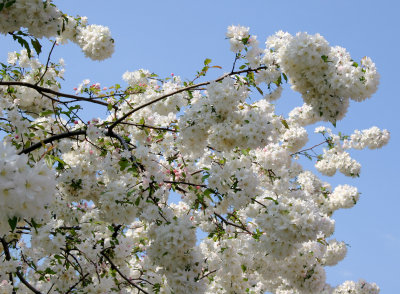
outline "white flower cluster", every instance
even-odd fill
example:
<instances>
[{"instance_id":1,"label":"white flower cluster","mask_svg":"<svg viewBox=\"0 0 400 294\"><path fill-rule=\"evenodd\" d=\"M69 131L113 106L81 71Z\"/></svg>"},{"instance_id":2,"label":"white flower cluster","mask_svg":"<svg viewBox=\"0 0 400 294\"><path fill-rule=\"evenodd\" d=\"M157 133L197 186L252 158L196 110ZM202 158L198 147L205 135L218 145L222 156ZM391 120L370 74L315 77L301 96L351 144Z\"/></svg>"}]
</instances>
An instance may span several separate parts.
<instances>
[{"instance_id":1,"label":"white flower cluster","mask_svg":"<svg viewBox=\"0 0 400 294\"><path fill-rule=\"evenodd\" d=\"M354 133L350 136L350 140L344 142L344 146L348 148L360 149L360 150L365 148L374 149L380 148L387 144L390 138L390 134L387 129L381 130L375 126L369 129L361 130L363 131L355 130Z\"/></svg>"},{"instance_id":2,"label":"white flower cluster","mask_svg":"<svg viewBox=\"0 0 400 294\"><path fill-rule=\"evenodd\" d=\"M62 13L54 6L47 1L37 0L17 0L8 8L4 8L0 13L0 33L6 34L6 33L20 30L23 27L28 28L29 32L30 33L38 38L46 37L48 38L53 36L62 28Z\"/></svg>"},{"instance_id":3,"label":"white flower cluster","mask_svg":"<svg viewBox=\"0 0 400 294\"><path fill-rule=\"evenodd\" d=\"M364 57L359 64L353 61L348 53L344 48L338 47L330 47L328 43L320 34L310 35L306 33L299 33L293 36L287 33L279 32L275 36L268 38L266 45L268 49L272 50L282 71L288 76L293 90L300 92L305 102L312 107L313 111L324 120L334 122L343 118L347 111L350 99L357 101L362 101L369 97L376 91L379 80L379 75L376 70L374 63L369 58Z\"/></svg>"},{"instance_id":4,"label":"white flower cluster","mask_svg":"<svg viewBox=\"0 0 400 294\"><path fill-rule=\"evenodd\" d=\"M139 85L146 85L149 83L148 78L151 74L148 70L142 69L132 72L130 72L128 71L124 73L122 77L125 82L126 82L132 87Z\"/></svg>"},{"instance_id":5,"label":"white flower cluster","mask_svg":"<svg viewBox=\"0 0 400 294\"><path fill-rule=\"evenodd\" d=\"M7 220L16 217L22 219L34 219L41 220L48 215L46 208L52 203L55 192L55 181L53 171L48 168L43 161L35 164L31 167L28 164L28 155L18 155L14 147L4 143L0 145L0 206L1 208L0 235L6 234L11 229Z\"/></svg>"},{"instance_id":6,"label":"white flower cluster","mask_svg":"<svg viewBox=\"0 0 400 294\"><path fill-rule=\"evenodd\" d=\"M342 173L347 176L354 177L358 177L361 169L361 165L355 160L350 157L350 154L342 150L337 150L337 148L333 148L328 150L324 150L321 161L320 159L315 165L318 171L325 175L329 176L333 176L338 169Z\"/></svg>"},{"instance_id":7,"label":"white flower cluster","mask_svg":"<svg viewBox=\"0 0 400 294\"><path fill-rule=\"evenodd\" d=\"M329 135L329 141L330 147L328 150L324 149L324 153L314 166L322 173L328 176L333 176L337 170L346 175L352 177L359 176L360 172L361 166L357 161L351 158L349 153L344 150L352 148L357 149L362 149L367 147L371 149L380 148L387 144L390 138L390 133L386 130L380 130L379 128L375 127L361 131L356 130L355 133L350 136L350 140L345 138L341 143L341 137L333 134L329 128L321 127L317 127L315 132Z\"/></svg>"},{"instance_id":8,"label":"white flower cluster","mask_svg":"<svg viewBox=\"0 0 400 294\"><path fill-rule=\"evenodd\" d=\"M332 293L333 294L378 294L380 290L378 286L374 283L368 283L363 280L361 280L357 282L357 283L353 281L347 281L341 285L336 288Z\"/></svg>"},{"instance_id":9,"label":"white flower cluster","mask_svg":"<svg viewBox=\"0 0 400 294\"><path fill-rule=\"evenodd\" d=\"M189 291L191 293L203 293L205 289L204 282L196 282L196 278L198 278L201 272L201 261L202 257L200 253L195 250L196 240L196 233L192 224L188 217L178 218L174 217L170 224L161 225L153 224L149 230L149 237L151 241L150 245L147 250L148 257L158 266L163 268L162 272L167 278L169 286L177 293L184 293Z\"/></svg>"},{"instance_id":10,"label":"white flower cluster","mask_svg":"<svg viewBox=\"0 0 400 294\"><path fill-rule=\"evenodd\" d=\"M232 26L234 25L230 26L229 26L227 31L226 36L229 40L231 47L231 51L235 52L236 53L244 49L245 48L244 43L247 43L249 36L250 38L249 31L249 27L237 26Z\"/></svg>"},{"instance_id":11,"label":"white flower cluster","mask_svg":"<svg viewBox=\"0 0 400 294\"><path fill-rule=\"evenodd\" d=\"M114 41L111 37L110 30L106 27L99 25L86 25L87 21L85 17L81 17L75 18L65 15L49 0L44 1L40 0L17 0L8 7L4 7L0 12L0 33L5 34L18 31L22 28L27 28L29 33L37 38L48 38L57 36L58 42L65 43L69 40L79 45L86 56L94 60L103 60L110 57L114 51Z\"/></svg>"},{"instance_id":12,"label":"white flower cluster","mask_svg":"<svg viewBox=\"0 0 400 294\"><path fill-rule=\"evenodd\" d=\"M318 208L315 204L299 199L294 199L286 201L282 200L278 204L272 203L261 213L255 217L255 223L266 233L267 237L275 241L286 243L293 243L292 239L298 242L306 242L315 239L320 235L327 237L333 234L334 230L334 221L326 215L321 214Z\"/></svg>"},{"instance_id":13,"label":"white flower cluster","mask_svg":"<svg viewBox=\"0 0 400 294\"><path fill-rule=\"evenodd\" d=\"M76 38L79 45L86 56L93 60L103 60L109 58L113 54L114 50L114 41L111 37L111 33L108 27L106 27L99 25L88 25L88 26L81 28Z\"/></svg>"},{"instance_id":14,"label":"white flower cluster","mask_svg":"<svg viewBox=\"0 0 400 294\"><path fill-rule=\"evenodd\" d=\"M358 66L341 47L331 48L320 35L278 33L267 40L267 49L259 49L256 37L249 34L249 28L230 26L227 34L241 70L229 73L215 81L200 83L206 89L184 82L175 75L164 80L144 69L122 74L128 87L114 86L103 98L100 85L85 80L75 89L78 95L107 99L106 107L115 106L115 110L106 119L94 118L84 124L77 107L59 97L56 114L51 102L24 87L0 88L0 127L6 134L0 153L0 252L5 252L8 245L10 258L3 253L0 257L0 293L10 293L9 273L17 271L40 293L65 292L100 293L213 293L339 294L343 293L376 294L380 290L375 284L347 282L335 288L326 284L325 266L334 266L346 256L346 243L331 239L335 224L333 217L335 210L353 207L359 199L358 189L347 184L334 187L300 165L302 156L317 160L315 168L325 175L333 175L338 170L347 176L358 176L361 165L349 156L348 149L379 148L388 143L390 133L375 127L346 136L323 127L315 129L323 135L323 142L310 148L304 147L308 141L307 126L322 120L335 121L345 115L348 99L363 100L375 90L378 76L372 63L366 58ZM86 26L86 18L74 19L64 16L69 20L57 42L75 41L82 46L86 55L96 60L109 56L113 49L109 30L100 26ZM43 86L58 91L62 71L50 63L46 73L43 65L23 52L9 54L8 61L13 69L31 67L31 71L2 71L3 81L16 80L34 84L43 73ZM272 101L279 98L286 78L303 96L305 104L292 110L287 117L276 114ZM0 15L11 15L15 9L41 8L43 1L19 1L1 11ZM26 155L16 154L25 148L44 141L48 143ZM198 230L209 235L197 243ZM124 121L106 129L126 114ZM10 227L18 226L17 231L10 234ZM326 149L317 152L323 143ZM43 162L57 171L52 172Z\"/></svg>"},{"instance_id":15,"label":"white flower cluster","mask_svg":"<svg viewBox=\"0 0 400 294\"><path fill-rule=\"evenodd\" d=\"M55 64L46 68L46 65L42 64L38 59L28 57L27 49L24 49L19 52L21 53L13 52L8 53L8 63L25 69L26 71L25 75L16 77L19 82L34 84L41 82L39 86L55 91L59 91L60 87L59 80L63 78L64 72L64 60L60 59L58 64ZM33 116L37 116L42 112L46 110L52 109L53 101L37 92L35 89L26 87L15 87L15 91L12 92L12 95L7 95L6 86L0 86L0 97L4 96L10 103L15 103L21 110L28 111ZM45 94L52 98L56 95L50 94Z\"/></svg>"},{"instance_id":16,"label":"white flower cluster","mask_svg":"<svg viewBox=\"0 0 400 294\"><path fill-rule=\"evenodd\" d=\"M344 259L347 253L347 245L343 242L339 242L335 239L331 239L328 244L326 251L322 259L322 263L327 266L333 266L337 264L339 262Z\"/></svg>"},{"instance_id":17,"label":"white flower cluster","mask_svg":"<svg viewBox=\"0 0 400 294\"><path fill-rule=\"evenodd\" d=\"M236 147L243 148L254 148L261 147L266 145L278 137L279 131L283 126L279 118L274 115L274 106L265 100L258 101L250 105L243 103L249 94L244 87L238 84L231 78L226 78L219 83L211 83L207 88L207 96L193 100L190 108L179 119L178 125L181 130L180 139L187 143L180 146L182 152L190 154L194 156L201 154L206 146L210 145L218 150L227 151ZM260 121L266 122L260 125Z\"/></svg>"}]
</instances>

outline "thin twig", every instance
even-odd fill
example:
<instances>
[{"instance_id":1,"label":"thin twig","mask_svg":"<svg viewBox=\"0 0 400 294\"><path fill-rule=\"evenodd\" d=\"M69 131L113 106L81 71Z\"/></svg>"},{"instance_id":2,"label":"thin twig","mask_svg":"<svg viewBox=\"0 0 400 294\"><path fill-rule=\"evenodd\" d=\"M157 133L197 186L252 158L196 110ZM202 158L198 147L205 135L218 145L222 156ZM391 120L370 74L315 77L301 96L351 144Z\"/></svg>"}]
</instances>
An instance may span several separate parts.
<instances>
[{"instance_id":1,"label":"thin twig","mask_svg":"<svg viewBox=\"0 0 400 294\"><path fill-rule=\"evenodd\" d=\"M166 183L175 184L180 184L192 186L197 186L205 188L207 187L207 185L201 184L189 183L189 182L173 181L165 180L162 182Z\"/></svg>"},{"instance_id":2,"label":"thin twig","mask_svg":"<svg viewBox=\"0 0 400 294\"><path fill-rule=\"evenodd\" d=\"M295 152L295 153L290 154L291 156L302 153L303 152L307 151L312 150L317 147L323 144L328 142L328 140L326 140L309 148Z\"/></svg>"},{"instance_id":3,"label":"thin twig","mask_svg":"<svg viewBox=\"0 0 400 294\"><path fill-rule=\"evenodd\" d=\"M69 293L80 283L90 274L88 273L83 276L82 277L78 282L71 286L67 292L64 294L68 294Z\"/></svg>"},{"instance_id":4,"label":"thin twig","mask_svg":"<svg viewBox=\"0 0 400 294\"><path fill-rule=\"evenodd\" d=\"M51 55L56 44L56 41L54 41L50 51L48 57L46 64L45 70L38 81L35 85L38 85L41 81L45 75L48 69L48 66L50 61Z\"/></svg>"},{"instance_id":5,"label":"thin twig","mask_svg":"<svg viewBox=\"0 0 400 294\"><path fill-rule=\"evenodd\" d=\"M32 286L24 277L18 269L17 268L15 272L17 276L24 285L34 293L37 294L42 294L42 293ZM4 252L6 257L6 260L11 260L11 255L9 250L8 243L3 239L5 238L0 238L0 241L3 247Z\"/></svg>"},{"instance_id":6,"label":"thin twig","mask_svg":"<svg viewBox=\"0 0 400 294\"><path fill-rule=\"evenodd\" d=\"M110 264L112 268L116 270L121 277L131 285L140 291L141 291L146 294L150 294L149 293L134 283L119 270L119 269L108 256L105 252L101 252L101 254Z\"/></svg>"},{"instance_id":7,"label":"thin twig","mask_svg":"<svg viewBox=\"0 0 400 294\"><path fill-rule=\"evenodd\" d=\"M243 226L238 225L234 223L228 221L220 215L218 213L214 213L214 215L218 217L222 222L228 225L230 225L238 228L246 232L251 235L253 235L253 233Z\"/></svg>"}]
</instances>

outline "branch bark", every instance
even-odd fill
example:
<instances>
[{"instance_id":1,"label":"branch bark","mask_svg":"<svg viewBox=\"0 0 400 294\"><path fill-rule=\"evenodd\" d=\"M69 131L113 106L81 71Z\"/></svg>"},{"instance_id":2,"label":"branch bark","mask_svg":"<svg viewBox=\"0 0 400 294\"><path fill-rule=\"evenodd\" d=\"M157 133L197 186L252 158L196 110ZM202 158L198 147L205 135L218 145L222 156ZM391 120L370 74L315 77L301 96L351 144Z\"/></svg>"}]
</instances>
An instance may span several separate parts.
<instances>
[{"instance_id":1,"label":"branch bark","mask_svg":"<svg viewBox=\"0 0 400 294\"><path fill-rule=\"evenodd\" d=\"M108 256L105 252L101 252L101 255L110 263L111 267L117 271L120 276L132 286L139 290L140 291L146 294L150 294L149 293L134 283L119 270L119 269Z\"/></svg>"},{"instance_id":2,"label":"branch bark","mask_svg":"<svg viewBox=\"0 0 400 294\"><path fill-rule=\"evenodd\" d=\"M39 86L38 85L25 82L10 81L4 82L6 81L0 81L0 86L19 86L31 88L35 90L39 93L41 94L46 93L55 95L58 97L72 98L78 101L83 101L97 104L105 106L108 106L108 103L90 98L83 97L75 95L60 92L50 89ZM117 106L113 106L114 109L117 109Z\"/></svg>"},{"instance_id":3,"label":"branch bark","mask_svg":"<svg viewBox=\"0 0 400 294\"><path fill-rule=\"evenodd\" d=\"M161 96L137 107L128 112L124 115L115 121L109 128L110 131L132 114L138 111L143 108L155 103L161 100L179 93L191 90L201 86L207 85L211 83L212 82L216 82L220 81L229 76L235 75L248 72L255 72L259 70L265 69L267 68L266 66L262 66L255 69L247 69L239 71L228 73L212 81L209 81L189 86L182 88L170 93Z\"/></svg>"}]
</instances>

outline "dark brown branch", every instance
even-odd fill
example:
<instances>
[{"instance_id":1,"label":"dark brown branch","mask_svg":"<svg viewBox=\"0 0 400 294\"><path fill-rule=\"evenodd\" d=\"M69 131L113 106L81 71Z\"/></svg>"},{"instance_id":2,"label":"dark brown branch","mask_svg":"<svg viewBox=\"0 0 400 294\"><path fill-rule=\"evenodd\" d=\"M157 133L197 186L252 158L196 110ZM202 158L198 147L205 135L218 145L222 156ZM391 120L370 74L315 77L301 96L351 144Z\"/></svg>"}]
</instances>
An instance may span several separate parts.
<instances>
[{"instance_id":1,"label":"dark brown branch","mask_svg":"<svg viewBox=\"0 0 400 294\"><path fill-rule=\"evenodd\" d=\"M212 82L216 82L220 81L229 76L249 72L255 72L259 70L265 69L268 67L264 66L263 66L256 69L247 69L239 71L228 73L215 80L196 84L182 88L167 94L165 94L159 97L141 105L133 109L125 114L114 122L109 128L111 130L114 128L132 114L138 111L143 108L155 103L166 98L182 92L188 91L196 88L202 86L210 84Z\"/></svg>"},{"instance_id":2,"label":"dark brown branch","mask_svg":"<svg viewBox=\"0 0 400 294\"><path fill-rule=\"evenodd\" d=\"M27 281L25 279L21 273L20 273L17 269L16 274L22 283L29 289L34 293L37 294L43 294L35 288Z\"/></svg>"},{"instance_id":3,"label":"dark brown branch","mask_svg":"<svg viewBox=\"0 0 400 294\"><path fill-rule=\"evenodd\" d=\"M58 134L45 139L42 141L22 150L19 154L26 154L31 152L43 146L43 144L51 143L51 142L59 140L65 138L81 135L85 135L86 134L86 130L76 130L78 131L74 131Z\"/></svg>"},{"instance_id":4,"label":"dark brown branch","mask_svg":"<svg viewBox=\"0 0 400 294\"><path fill-rule=\"evenodd\" d=\"M328 143L328 140L326 140L309 148L302 150L299 151L294 153L290 154L292 156L297 154L301 154L303 152L307 151L312 150L317 147L325 143Z\"/></svg>"},{"instance_id":5,"label":"dark brown branch","mask_svg":"<svg viewBox=\"0 0 400 294\"><path fill-rule=\"evenodd\" d=\"M46 88L39 86L38 85L25 82L10 81L4 82L6 81L2 81L1 83L0 81L0 86L21 86L31 88L35 90L40 94L47 93L55 95L58 97L72 98L78 101L83 101L97 104L105 106L108 106L109 104L105 102L96 100L95 99L83 97L75 95L58 92L51 89ZM117 109L117 107L113 105L113 108ZM74 101L69 101L72 102Z\"/></svg>"},{"instance_id":6,"label":"dark brown branch","mask_svg":"<svg viewBox=\"0 0 400 294\"><path fill-rule=\"evenodd\" d=\"M192 186L197 186L205 188L207 187L207 185L201 184L189 183L189 182L173 181L165 180L162 182L166 183L175 184L180 184Z\"/></svg>"},{"instance_id":7,"label":"dark brown branch","mask_svg":"<svg viewBox=\"0 0 400 294\"><path fill-rule=\"evenodd\" d=\"M107 133L107 136L115 138L121 143L124 149L128 151L130 150L129 146L128 146L126 141L119 135L115 133L111 130L109 129Z\"/></svg>"},{"instance_id":8,"label":"dark brown branch","mask_svg":"<svg viewBox=\"0 0 400 294\"><path fill-rule=\"evenodd\" d=\"M90 274L88 273L84 275L84 277L83 275L81 279L69 288L69 290L64 294L68 294L69 293L80 283Z\"/></svg>"},{"instance_id":9,"label":"dark brown branch","mask_svg":"<svg viewBox=\"0 0 400 294\"><path fill-rule=\"evenodd\" d=\"M200 280L206 277L211 274L215 273L215 272L219 270L217 268L216 270L210 271L206 274L200 277L199 280Z\"/></svg>"},{"instance_id":10,"label":"dark brown branch","mask_svg":"<svg viewBox=\"0 0 400 294\"><path fill-rule=\"evenodd\" d=\"M119 123L122 124L135 126L139 128L146 128L158 130L174 132L177 132L177 130L164 127L160 127L152 126L144 124L139 124L124 122Z\"/></svg>"},{"instance_id":11,"label":"dark brown branch","mask_svg":"<svg viewBox=\"0 0 400 294\"><path fill-rule=\"evenodd\" d=\"M17 276L24 285L34 293L37 294L43 294L35 288L27 281L26 280L19 270L17 269L15 273L16 273ZM6 257L6 260L11 260L11 255L8 247L8 243L3 239L5 238L0 238L0 241L3 247L4 252Z\"/></svg>"},{"instance_id":12,"label":"dark brown branch","mask_svg":"<svg viewBox=\"0 0 400 294\"><path fill-rule=\"evenodd\" d=\"M230 225L240 229L246 232L251 235L253 235L253 233L243 226L238 225L234 223L228 221L220 215L218 213L214 213L214 215L218 217L221 221L227 225Z\"/></svg>"},{"instance_id":13,"label":"dark brown branch","mask_svg":"<svg viewBox=\"0 0 400 294\"><path fill-rule=\"evenodd\" d=\"M101 252L102 256L108 261L113 269L117 271L120 276L132 286L139 290L140 291L146 294L150 294L149 293L134 283L119 270L119 269L108 256L105 252Z\"/></svg>"},{"instance_id":14,"label":"dark brown branch","mask_svg":"<svg viewBox=\"0 0 400 294\"><path fill-rule=\"evenodd\" d=\"M51 56L52 53L56 44L56 41L54 41L50 51L48 57L46 64L45 70L38 81L35 85L38 85L41 81L45 75L48 69L49 64Z\"/></svg>"}]
</instances>

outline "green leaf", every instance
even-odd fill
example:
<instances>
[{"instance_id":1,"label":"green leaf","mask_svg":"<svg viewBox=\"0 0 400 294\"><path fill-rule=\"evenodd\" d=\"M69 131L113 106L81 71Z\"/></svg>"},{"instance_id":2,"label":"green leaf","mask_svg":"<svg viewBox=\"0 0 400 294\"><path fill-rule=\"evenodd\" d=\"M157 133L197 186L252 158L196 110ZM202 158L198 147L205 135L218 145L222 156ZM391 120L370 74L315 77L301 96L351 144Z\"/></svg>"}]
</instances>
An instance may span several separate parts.
<instances>
[{"instance_id":1,"label":"green leaf","mask_svg":"<svg viewBox=\"0 0 400 294\"><path fill-rule=\"evenodd\" d=\"M137 199L135 201L135 205L138 206L140 202L141 198L142 197L137 197Z\"/></svg>"},{"instance_id":2,"label":"green leaf","mask_svg":"<svg viewBox=\"0 0 400 294\"><path fill-rule=\"evenodd\" d=\"M130 164L128 160L126 158L122 158L118 163L120 167L121 172L122 171L126 169Z\"/></svg>"},{"instance_id":3,"label":"green leaf","mask_svg":"<svg viewBox=\"0 0 400 294\"><path fill-rule=\"evenodd\" d=\"M53 114L53 111L51 110L46 110L42 112L38 115L41 117L43 117Z\"/></svg>"},{"instance_id":4,"label":"green leaf","mask_svg":"<svg viewBox=\"0 0 400 294\"><path fill-rule=\"evenodd\" d=\"M320 57L324 60L323 61L327 63L327 62L331 62L328 60L329 57L325 55L323 55Z\"/></svg>"},{"instance_id":5,"label":"green leaf","mask_svg":"<svg viewBox=\"0 0 400 294\"><path fill-rule=\"evenodd\" d=\"M282 75L286 83L288 82L288 79L286 74L284 73L282 73Z\"/></svg>"},{"instance_id":6,"label":"green leaf","mask_svg":"<svg viewBox=\"0 0 400 294\"><path fill-rule=\"evenodd\" d=\"M289 129L289 126L286 120L284 119L281 120L281 121L283 125L284 125L286 129Z\"/></svg>"},{"instance_id":7,"label":"green leaf","mask_svg":"<svg viewBox=\"0 0 400 294\"><path fill-rule=\"evenodd\" d=\"M34 38L36 39L31 39L31 43L37 54L38 56L41 52L42 46L38 40L39 39Z\"/></svg>"},{"instance_id":8,"label":"green leaf","mask_svg":"<svg viewBox=\"0 0 400 294\"><path fill-rule=\"evenodd\" d=\"M279 203L277 200L271 197L264 197L264 199L267 199L273 201L275 204L276 205L280 204Z\"/></svg>"},{"instance_id":9,"label":"green leaf","mask_svg":"<svg viewBox=\"0 0 400 294\"><path fill-rule=\"evenodd\" d=\"M46 165L50 168L52 168L56 160L55 161L54 157L48 154L46 154L44 158Z\"/></svg>"},{"instance_id":10,"label":"green leaf","mask_svg":"<svg viewBox=\"0 0 400 294\"><path fill-rule=\"evenodd\" d=\"M12 232L14 231L16 227L19 220L19 218L15 216L13 218L9 218L8 221L9 224Z\"/></svg>"},{"instance_id":11,"label":"green leaf","mask_svg":"<svg viewBox=\"0 0 400 294\"><path fill-rule=\"evenodd\" d=\"M247 268L245 265L241 265L241 268L243 272L246 272Z\"/></svg>"},{"instance_id":12,"label":"green leaf","mask_svg":"<svg viewBox=\"0 0 400 294\"><path fill-rule=\"evenodd\" d=\"M207 188L204 192L204 195L211 200L211 196L210 195L215 192L211 189Z\"/></svg>"},{"instance_id":13,"label":"green leaf","mask_svg":"<svg viewBox=\"0 0 400 294\"><path fill-rule=\"evenodd\" d=\"M256 88L261 95L264 95L262 89L257 86L256 87Z\"/></svg>"},{"instance_id":14,"label":"green leaf","mask_svg":"<svg viewBox=\"0 0 400 294\"><path fill-rule=\"evenodd\" d=\"M246 65L242 65L238 68L241 69L241 70L247 67L246 66Z\"/></svg>"},{"instance_id":15,"label":"green leaf","mask_svg":"<svg viewBox=\"0 0 400 294\"><path fill-rule=\"evenodd\" d=\"M241 152L243 155L249 155L250 149L251 148L246 148L248 149L242 149Z\"/></svg>"},{"instance_id":16,"label":"green leaf","mask_svg":"<svg viewBox=\"0 0 400 294\"><path fill-rule=\"evenodd\" d=\"M3 9L4 8L8 8L16 2L16 0L3 0L1 4L0 2L0 13Z\"/></svg>"},{"instance_id":17,"label":"green leaf","mask_svg":"<svg viewBox=\"0 0 400 294\"><path fill-rule=\"evenodd\" d=\"M212 60L208 58L204 60L204 65L206 66L211 63Z\"/></svg>"}]
</instances>

